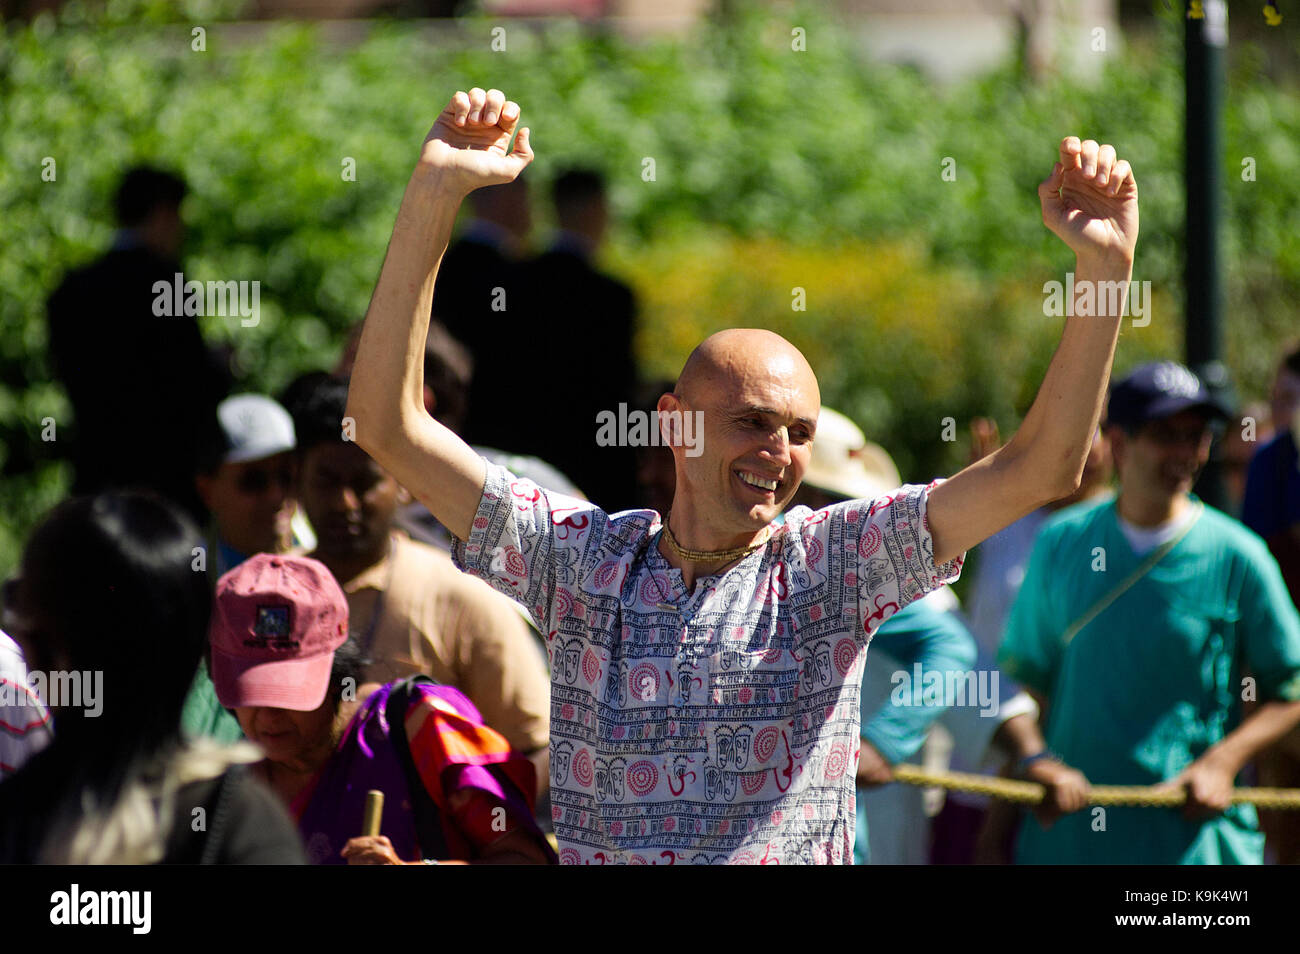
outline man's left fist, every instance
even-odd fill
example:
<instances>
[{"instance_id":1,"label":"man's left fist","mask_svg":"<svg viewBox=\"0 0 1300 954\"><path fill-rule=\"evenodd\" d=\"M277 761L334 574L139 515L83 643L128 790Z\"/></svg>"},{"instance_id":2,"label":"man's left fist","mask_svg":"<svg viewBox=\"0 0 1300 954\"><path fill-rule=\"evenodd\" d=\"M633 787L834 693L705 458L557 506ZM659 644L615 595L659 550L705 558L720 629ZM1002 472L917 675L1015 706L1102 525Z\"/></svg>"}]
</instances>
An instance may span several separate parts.
<instances>
[{"instance_id":1,"label":"man's left fist","mask_svg":"<svg viewBox=\"0 0 1300 954\"><path fill-rule=\"evenodd\" d=\"M1131 266L1134 257L1138 228L1137 186L1129 163L1117 157L1114 147L1070 136L1060 143L1060 159L1039 188L1044 223L1070 247L1081 260L1100 265Z\"/></svg>"}]
</instances>

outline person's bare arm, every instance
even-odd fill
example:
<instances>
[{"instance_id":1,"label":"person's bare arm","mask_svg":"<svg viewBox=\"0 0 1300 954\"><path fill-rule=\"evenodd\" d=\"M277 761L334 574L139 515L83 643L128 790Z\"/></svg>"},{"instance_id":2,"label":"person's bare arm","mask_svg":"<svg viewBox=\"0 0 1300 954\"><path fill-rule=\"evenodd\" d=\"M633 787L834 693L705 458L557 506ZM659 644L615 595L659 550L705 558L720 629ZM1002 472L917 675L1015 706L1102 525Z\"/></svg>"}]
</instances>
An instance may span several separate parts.
<instances>
[{"instance_id":1,"label":"person's bare arm","mask_svg":"<svg viewBox=\"0 0 1300 954\"><path fill-rule=\"evenodd\" d=\"M1071 493L1078 487L1105 396L1121 319L1120 314L1105 314L1108 296L1096 295L1096 315L1070 317L1037 396L1020 429L1006 445L947 480L929 495L927 517L933 540L935 565L944 564L1038 507ZM1039 188L1044 223L1076 253L1075 283L1079 291L1086 283L1118 282L1126 292L1130 280L1138 228L1137 187L1127 161L1117 159L1113 147L1067 137L1060 145L1060 161Z\"/></svg>"},{"instance_id":2,"label":"person's bare arm","mask_svg":"<svg viewBox=\"0 0 1300 954\"><path fill-rule=\"evenodd\" d=\"M483 461L457 436L426 413L423 398L423 364L435 279L461 202L473 189L512 181L533 158L527 128L521 129L511 152L510 145L521 111L498 90L474 89L454 95L431 129L404 195L378 283L368 310L351 377L347 414L353 420L357 443L407 488L459 539L467 539L482 493L486 473Z\"/></svg>"},{"instance_id":3,"label":"person's bare arm","mask_svg":"<svg viewBox=\"0 0 1300 954\"><path fill-rule=\"evenodd\" d=\"M437 861L439 865L548 864L548 858L537 839L521 832L514 832L504 836L484 849L480 857L473 860L451 859ZM407 861L399 857L386 835L356 837L349 840L340 854L346 859L349 865L423 865L424 861Z\"/></svg>"},{"instance_id":4,"label":"person's bare arm","mask_svg":"<svg viewBox=\"0 0 1300 954\"><path fill-rule=\"evenodd\" d=\"M1038 708L1038 712L1037 725L1046 727L1048 715L1048 708L1049 700L1045 694L1035 689L1024 687L1024 691L1031 697Z\"/></svg>"}]
</instances>

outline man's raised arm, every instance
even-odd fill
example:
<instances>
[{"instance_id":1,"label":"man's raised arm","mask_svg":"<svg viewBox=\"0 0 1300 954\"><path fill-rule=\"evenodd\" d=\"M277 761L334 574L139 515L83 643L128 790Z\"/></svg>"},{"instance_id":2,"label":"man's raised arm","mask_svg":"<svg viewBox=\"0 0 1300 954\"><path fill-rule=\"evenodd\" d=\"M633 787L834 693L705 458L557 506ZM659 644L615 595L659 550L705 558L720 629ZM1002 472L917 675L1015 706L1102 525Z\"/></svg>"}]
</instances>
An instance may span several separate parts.
<instances>
[{"instance_id":1,"label":"man's raised arm","mask_svg":"<svg viewBox=\"0 0 1300 954\"><path fill-rule=\"evenodd\" d=\"M1039 188L1044 223L1077 254L1075 286L1079 292L1091 288L1096 305L1091 314L1067 318L1062 338L1032 406L1015 436L1001 449L972 465L931 491L927 509L936 566L945 563L1043 504L1071 494L1078 486L1104 401L1132 267L1138 230L1137 187L1127 160L1117 159L1114 147L1068 137L1060 145L1060 160ZM1100 293L1106 283L1118 283L1124 294L1112 297Z\"/></svg>"},{"instance_id":2,"label":"man's raised arm","mask_svg":"<svg viewBox=\"0 0 1300 954\"><path fill-rule=\"evenodd\" d=\"M509 147L521 110L498 90L456 92L430 131L404 194L378 283L366 316L350 384L347 414L354 420L357 443L411 492L456 536L466 540L484 488L485 463L456 435L426 413L423 401L423 365L435 278L462 200L476 188L513 181L533 158L527 127L520 130L512 152Z\"/></svg>"}]
</instances>

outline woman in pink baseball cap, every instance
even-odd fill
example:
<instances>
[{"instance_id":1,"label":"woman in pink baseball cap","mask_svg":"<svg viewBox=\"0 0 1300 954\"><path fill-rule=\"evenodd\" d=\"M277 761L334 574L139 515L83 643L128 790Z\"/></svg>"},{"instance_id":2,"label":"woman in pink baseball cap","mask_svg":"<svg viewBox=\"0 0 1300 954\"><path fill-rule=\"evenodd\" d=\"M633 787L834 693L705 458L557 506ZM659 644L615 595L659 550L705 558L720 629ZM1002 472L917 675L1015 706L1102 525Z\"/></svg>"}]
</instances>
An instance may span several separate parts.
<instances>
[{"instance_id":1,"label":"woman in pink baseball cap","mask_svg":"<svg viewBox=\"0 0 1300 954\"><path fill-rule=\"evenodd\" d=\"M536 775L531 762L485 724L470 700L457 690L419 676L378 687L368 694L358 684L366 663L356 643L348 638L348 607L342 590L325 565L306 557L259 554L225 575L218 584L210 634L211 672L219 701L234 711L245 734L267 754L257 770L290 808L312 863L394 864L458 862L553 863L556 857L532 817ZM360 836L366 795L371 789L385 792L380 836Z\"/></svg>"}]
</instances>

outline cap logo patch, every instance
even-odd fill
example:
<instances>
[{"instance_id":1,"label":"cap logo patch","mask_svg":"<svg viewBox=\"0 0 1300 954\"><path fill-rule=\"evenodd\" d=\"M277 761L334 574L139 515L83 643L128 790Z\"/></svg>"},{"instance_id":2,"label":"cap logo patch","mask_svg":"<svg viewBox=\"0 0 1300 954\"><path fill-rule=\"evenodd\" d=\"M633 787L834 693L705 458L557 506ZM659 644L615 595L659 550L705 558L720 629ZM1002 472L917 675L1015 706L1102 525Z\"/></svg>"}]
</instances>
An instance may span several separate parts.
<instances>
[{"instance_id":1,"label":"cap logo patch","mask_svg":"<svg viewBox=\"0 0 1300 954\"><path fill-rule=\"evenodd\" d=\"M1173 396L1184 398L1194 398L1200 391L1200 382L1189 370L1171 362L1165 362L1157 366L1154 371L1154 383L1159 390Z\"/></svg>"},{"instance_id":2,"label":"cap logo patch","mask_svg":"<svg viewBox=\"0 0 1300 954\"><path fill-rule=\"evenodd\" d=\"M257 605L253 630L254 636L244 641L245 646L259 648L296 649L300 642L289 637L292 631L292 608L288 605Z\"/></svg>"}]
</instances>

